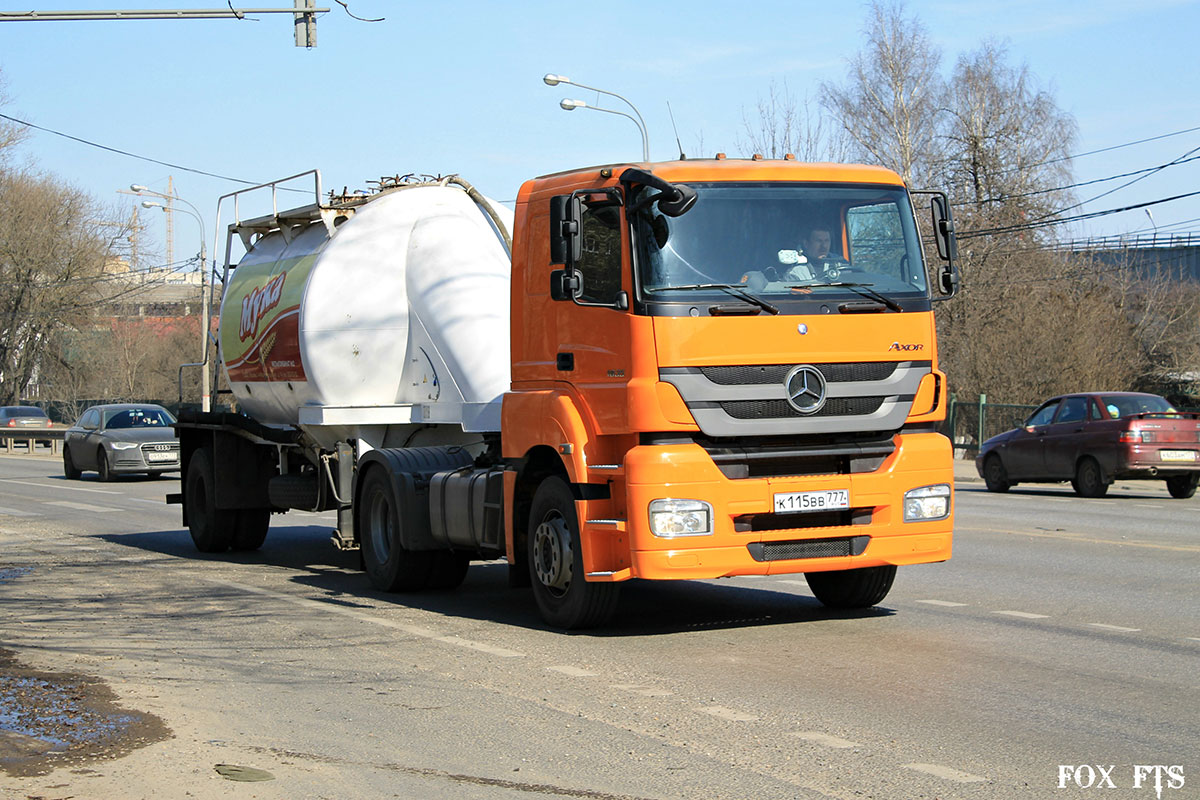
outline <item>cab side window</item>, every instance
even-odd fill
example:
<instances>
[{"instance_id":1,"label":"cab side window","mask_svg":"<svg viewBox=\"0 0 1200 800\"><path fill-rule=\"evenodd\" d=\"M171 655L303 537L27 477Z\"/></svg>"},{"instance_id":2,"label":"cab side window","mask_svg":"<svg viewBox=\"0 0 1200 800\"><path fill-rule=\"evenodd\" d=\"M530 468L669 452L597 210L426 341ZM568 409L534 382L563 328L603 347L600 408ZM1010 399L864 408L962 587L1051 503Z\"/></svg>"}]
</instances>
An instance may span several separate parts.
<instances>
[{"instance_id":1,"label":"cab side window","mask_svg":"<svg viewBox=\"0 0 1200 800\"><path fill-rule=\"evenodd\" d=\"M582 278L582 291L578 298L582 302L609 304L614 302L622 287L621 215L619 206L611 201L598 204L588 204L582 213L582 255L575 267Z\"/></svg>"}]
</instances>

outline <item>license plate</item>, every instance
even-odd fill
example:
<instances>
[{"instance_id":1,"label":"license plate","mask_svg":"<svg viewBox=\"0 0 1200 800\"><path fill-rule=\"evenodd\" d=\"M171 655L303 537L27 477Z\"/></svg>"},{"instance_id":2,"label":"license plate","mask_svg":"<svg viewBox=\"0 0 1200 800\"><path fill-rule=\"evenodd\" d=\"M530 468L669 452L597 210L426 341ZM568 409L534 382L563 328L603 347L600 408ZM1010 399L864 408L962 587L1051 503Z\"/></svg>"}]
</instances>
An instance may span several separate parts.
<instances>
[{"instance_id":1,"label":"license plate","mask_svg":"<svg viewBox=\"0 0 1200 800\"><path fill-rule=\"evenodd\" d=\"M1195 461L1197 456L1196 451L1188 450L1159 450L1159 456L1160 460L1177 462L1188 461Z\"/></svg>"},{"instance_id":2,"label":"license plate","mask_svg":"<svg viewBox=\"0 0 1200 800\"><path fill-rule=\"evenodd\" d=\"M774 493L774 509L776 513L803 512L813 512L835 510L842 510L850 508L849 493L847 489L827 490L784 493Z\"/></svg>"},{"instance_id":3,"label":"license plate","mask_svg":"<svg viewBox=\"0 0 1200 800\"><path fill-rule=\"evenodd\" d=\"M173 452L149 452L145 454L148 462L160 462L177 461L177 455Z\"/></svg>"}]
</instances>

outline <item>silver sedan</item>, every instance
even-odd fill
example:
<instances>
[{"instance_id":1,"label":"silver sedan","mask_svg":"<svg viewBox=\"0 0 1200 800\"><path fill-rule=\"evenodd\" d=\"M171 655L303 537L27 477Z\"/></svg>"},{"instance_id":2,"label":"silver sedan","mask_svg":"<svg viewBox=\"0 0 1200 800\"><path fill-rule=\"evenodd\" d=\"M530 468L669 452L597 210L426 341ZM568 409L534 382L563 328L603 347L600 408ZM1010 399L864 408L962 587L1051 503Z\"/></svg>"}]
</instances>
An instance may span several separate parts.
<instances>
[{"instance_id":1,"label":"silver sedan","mask_svg":"<svg viewBox=\"0 0 1200 800\"><path fill-rule=\"evenodd\" d=\"M112 480L117 474L134 473L153 474L180 470L180 446L173 427L175 419L166 409L156 405L138 404L112 404L95 406L86 410L75 424L65 432L63 454L66 478L78 479L83 470L96 470L102 481Z\"/></svg>"}]
</instances>

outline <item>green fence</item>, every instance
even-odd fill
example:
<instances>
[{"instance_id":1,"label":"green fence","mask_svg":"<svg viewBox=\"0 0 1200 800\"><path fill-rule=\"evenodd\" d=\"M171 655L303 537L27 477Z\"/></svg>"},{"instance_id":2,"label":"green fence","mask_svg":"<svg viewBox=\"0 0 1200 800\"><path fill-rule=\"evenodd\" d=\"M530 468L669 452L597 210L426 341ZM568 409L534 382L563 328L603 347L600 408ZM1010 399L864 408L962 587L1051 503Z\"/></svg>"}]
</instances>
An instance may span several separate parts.
<instances>
[{"instance_id":1,"label":"green fence","mask_svg":"<svg viewBox=\"0 0 1200 800\"><path fill-rule=\"evenodd\" d=\"M1039 405L989 403L985 395L980 395L977 400L966 401L960 400L952 394L944 431L953 443L956 457L973 457L978 451L980 444L995 435L1020 426Z\"/></svg>"}]
</instances>

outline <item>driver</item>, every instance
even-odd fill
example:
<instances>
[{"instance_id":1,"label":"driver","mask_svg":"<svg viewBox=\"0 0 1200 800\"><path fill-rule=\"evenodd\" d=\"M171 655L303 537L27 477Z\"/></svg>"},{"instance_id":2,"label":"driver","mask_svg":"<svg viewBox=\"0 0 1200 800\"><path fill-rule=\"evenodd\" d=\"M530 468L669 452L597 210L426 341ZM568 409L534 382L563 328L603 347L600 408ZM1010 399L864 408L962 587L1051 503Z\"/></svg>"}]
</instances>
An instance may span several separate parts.
<instances>
[{"instance_id":1,"label":"driver","mask_svg":"<svg viewBox=\"0 0 1200 800\"><path fill-rule=\"evenodd\" d=\"M813 265L823 266L824 264L842 261L839 255L831 253L831 234L829 228L813 227L803 241L803 253L809 263Z\"/></svg>"}]
</instances>

